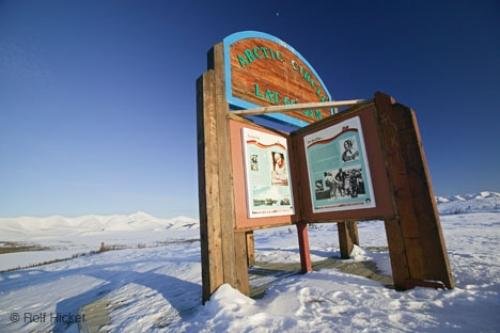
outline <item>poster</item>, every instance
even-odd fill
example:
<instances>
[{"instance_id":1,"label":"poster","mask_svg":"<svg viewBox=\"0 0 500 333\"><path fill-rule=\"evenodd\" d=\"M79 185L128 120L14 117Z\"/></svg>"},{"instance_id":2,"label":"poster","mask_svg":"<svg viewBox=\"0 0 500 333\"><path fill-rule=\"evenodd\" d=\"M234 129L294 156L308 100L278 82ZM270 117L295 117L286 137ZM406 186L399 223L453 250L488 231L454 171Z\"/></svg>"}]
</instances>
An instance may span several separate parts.
<instances>
[{"instance_id":1,"label":"poster","mask_svg":"<svg viewBox=\"0 0 500 333\"><path fill-rule=\"evenodd\" d=\"M310 184L313 213L370 208L375 206L375 201L368 162L364 142L360 119L359 117L354 117L304 137L308 175Z\"/></svg>"},{"instance_id":2,"label":"poster","mask_svg":"<svg viewBox=\"0 0 500 333\"><path fill-rule=\"evenodd\" d=\"M246 178L248 205L249 218L276 216L293 215L294 211L287 150L287 140L283 137L247 128L243 128L243 134Z\"/></svg>"}]
</instances>

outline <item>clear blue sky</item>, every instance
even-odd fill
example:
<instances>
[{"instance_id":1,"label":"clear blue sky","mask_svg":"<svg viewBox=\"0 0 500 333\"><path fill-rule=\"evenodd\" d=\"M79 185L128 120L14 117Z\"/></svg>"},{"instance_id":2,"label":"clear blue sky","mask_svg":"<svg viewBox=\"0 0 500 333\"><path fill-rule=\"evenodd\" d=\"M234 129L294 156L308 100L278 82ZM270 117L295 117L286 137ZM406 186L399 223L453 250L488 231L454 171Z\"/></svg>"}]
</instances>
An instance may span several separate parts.
<instances>
[{"instance_id":1,"label":"clear blue sky","mask_svg":"<svg viewBox=\"0 0 500 333\"><path fill-rule=\"evenodd\" d=\"M500 190L500 4L496 1L395 1L306 1L302 2L284 1L209 1L12 1L0 1L0 216L61 214L66 215L124 213L142 210L158 216L198 215L195 113L195 79L206 69L206 50L232 32L245 30L263 31L281 38L297 49L316 69L335 99L370 98L377 89L389 93L417 111L436 193L443 195L482 190Z\"/></svg>"}]
</instances>

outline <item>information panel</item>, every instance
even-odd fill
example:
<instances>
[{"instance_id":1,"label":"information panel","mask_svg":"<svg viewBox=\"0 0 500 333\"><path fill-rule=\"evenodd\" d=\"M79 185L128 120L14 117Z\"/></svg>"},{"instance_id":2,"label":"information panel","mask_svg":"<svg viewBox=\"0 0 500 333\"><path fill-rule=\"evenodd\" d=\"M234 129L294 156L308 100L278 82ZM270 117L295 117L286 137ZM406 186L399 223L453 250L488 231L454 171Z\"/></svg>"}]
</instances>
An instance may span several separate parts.
<instances>
[{"instance_id":1,"label":"information panel","mask_svg":"<svg viewBox=\"0 0 500 333\"><path fill-rule=\"evenodd\" d=\"M312 213L319 213L345 210L369 208L375 207L375 199L363 135L360 118L356 116L308 135L304 137L305 151L311 194Z\"/></svg>"},{"instance_id":2,"label":"information panel","mask_svg":"<svg viewBox=\"0 0 500 333\"><path fill-rule=\"evenodd\" d=\"M294 211L289 164L288 163L287 142L286 138L248 128L242 128L243 136L248 207L248 213L250 218L288 215L293 215Z\"/></svg>"}]
</instances>

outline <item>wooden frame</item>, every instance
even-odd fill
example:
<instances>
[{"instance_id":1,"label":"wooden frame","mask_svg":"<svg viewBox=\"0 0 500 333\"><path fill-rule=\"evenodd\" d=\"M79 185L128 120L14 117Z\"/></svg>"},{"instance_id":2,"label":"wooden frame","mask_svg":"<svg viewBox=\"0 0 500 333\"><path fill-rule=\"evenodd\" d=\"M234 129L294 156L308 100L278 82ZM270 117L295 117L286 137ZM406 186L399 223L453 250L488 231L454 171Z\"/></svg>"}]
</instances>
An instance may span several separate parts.
<instances>
[{"instance_id":1,"label":"wooden frame","mask_svg":"<svg viewBox=\"0 0 500 333\"><path fill-rule=\"evenodd\" d=\"M312 201L310 185L308 179L309 177L306 163L300 163L298 169L297 178L302 180L301 187L302 198L301 202L302 206L301 208L303 220L310 223L315 222L339 222L393 218L395 214L391 199L390 190L385 164L379 137L375 107L373 103L362 106L328 118L298 130L292 133L292 141L295 148L295 158L299 161L305 161L306 159L303 140L305 136L333 125L353 117L359 116L364 133L367 157L370 168L376 204L376 207L372 208L349 210L330 212L314 213L310 202Z\"/></svg>"},{"instance_id":2,"label":"wooden frame","mask_svg":"<svg viewBox=\"0 0 500 333\"><path fill-rule=\"evenodd\" d=\"M232 167L234 187L235 213L236 217L235 224L235 229L244 231L275 226L289 225L300 220L297 207L295 207L295 215L289 215L269 217L251 218L248 217L248 210L247 191L245 179L244 157L242 143L242 129L247 128L254 129L262 132L280 136L287 138L289 150L289 159L294 160L291 151L291 142L289 137L280 133L263 128L263 127L240 120L236 117L230 117L229 122L232 161ZM290 163L290 172L292 179L296 173L296 166ZM298 194L296 187L292 185L293 196L295 199Z\"/></svg>"}]
</instances>

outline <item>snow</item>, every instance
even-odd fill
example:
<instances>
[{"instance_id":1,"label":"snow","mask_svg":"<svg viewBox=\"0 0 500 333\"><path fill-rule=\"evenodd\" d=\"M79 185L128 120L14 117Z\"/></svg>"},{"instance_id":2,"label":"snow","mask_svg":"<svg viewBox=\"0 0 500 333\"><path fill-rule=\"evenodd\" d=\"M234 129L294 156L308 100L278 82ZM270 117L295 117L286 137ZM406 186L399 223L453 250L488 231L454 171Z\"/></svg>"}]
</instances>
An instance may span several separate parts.
<instances>
[{"instance_id":1,"label":"snow","mask_svg":"<svg viewBox=\"0 0 500 333\"><path fill-rule=\"evenodd\" d=\"M459 214L472 212L489 211L500 211L500 192L483 191L482 192L462 195L456 195L449 197L444 197L440 196L436 197L440 214L444 215L453 214Z\"/></svg>"},{"instance_id":2,"label":"snow","mask_svg":"<svg viewBox=\"0 0 500 333\"><path fill-rule=\"evenodd\" d=\"M143 212L137 212L129 215L107 215L103 216L95 215L89 215L78 217L65 217L61 216L37 217L0 218L0 229L2 232L2 240L8 240L12 241L21 240L28 238L36 240L53 238L59 240L66 236L85 236L83 235L106 233L111 234L117 232L163 231L167 229L191 228L198 225L198 221L194 219L186 217L179 217L171 219L160 219Z\"/></svg>"},{"instance_id":3,"label":"snow","mask_svg":"<svg viewBox=\"0 0 500 333\"><path fill-rule=\"evenodd\" d=\"M150 247L158 246L166 242L173 242L181 240L191 240L199 238L199 224L197 220L187 217L178 217L171 219L160 219L143 212L137 212L129 215L89 215L78 217L64 217L60 216L36 217L0 218L0 249L6 245L1 242L13 242L20 245L31 244L36 244L50 249L52 251L45 251L17 252L5 254L0 257L0 271L32 265L37 262L70 258L75 255L99 250L103 242L109 247L127 248Z\"/></svg>"},{"instance_id":4,"label":"snow","mask_svg":"<svg viewBox=\"0 0 500 333\"><path fill-rule=\"evenodd\" d=\"M70 258L74 255L78 254L78 250L57 250L55 251L28 251L24 252L10 253L2 254L0 258L0 271L5 271L13 269L20 267L28 267L34 265L38 263L47 262L60 259Z\"/></svg>"},{"instance_id":5,"label":"snow","mask_svg":"<svg viewBox=\"0 0 500 333\"><path fill-rule=\"evenodd\" d=\"M0 242L28 242L50 248L46 250L0 254L0 267L12 267L24 260L32 262L70 256L75 252L87 252L98 249L101 242L124 245L124 249L91 254L32 268L0 273L0 332L75 332L96 320L91 313L99 313L100 332L402 332L495 332L500 330L500 267L498 257L500 250L500 213L494 202L500 197L494 192L482 192L475 195L461 195L466 201L457 199L439 204L439 209L449 204L444 211L457 213L442 215L441 220L450 260L457 285L454 290L439 290L419 288L404 292L398 292L368 278L346 273L334 268L326 268L307 274L289 274L273 279L262 299L252 299L227 285L221 286L204 307L201 303L201 274L198 223L191 218L159 219L142 212L126 215L97 216L0 219ZM299 263L297 236L293 226L255 231L257 260L278 263ZM383 223L379 221L359 223L360 247L356 247L347 263L373 261L382 274L391 274ZM335 224L320 224L310 227L310 241L314 262L339 255ZM72 314L72 319L65 322L50 321L50 314ZM29 321L29 313L47 315L45 321ZM11 322L13 312L20 315L19 322ZM463 203L474 208L461 212ZM76 318L78 314L87 314L83 321Z\"/></svg>"},{"instance_id":6,"label":"snow","mask_svg":"<svg viewBox=\"0 0 500 333\"><path fill-rule=\"evenodd\" d=\"M451 200L445 197L440 196L436 196L436 200L438 204L443 203L451 202L449 201Z\"/></svg>"},{"instance_id":7,"label":"snow","mask_svg":"<svg viewBox=\"0 0 500 333\"><path fill-rule=\"evenodd\" d=\"M449 196L436 196L436 199L438 203L448 202L459 201L467 201L473 199L500 198L500 193L492 191L480 191L482 192L474 193L461 194Z\"/></svg>"}]
</instances>

